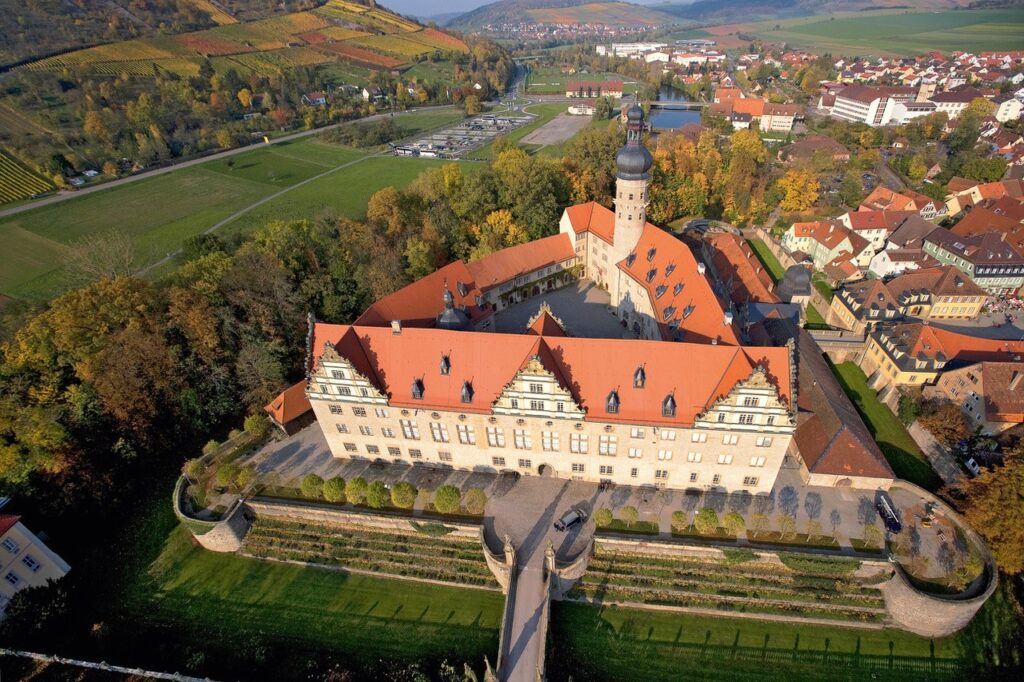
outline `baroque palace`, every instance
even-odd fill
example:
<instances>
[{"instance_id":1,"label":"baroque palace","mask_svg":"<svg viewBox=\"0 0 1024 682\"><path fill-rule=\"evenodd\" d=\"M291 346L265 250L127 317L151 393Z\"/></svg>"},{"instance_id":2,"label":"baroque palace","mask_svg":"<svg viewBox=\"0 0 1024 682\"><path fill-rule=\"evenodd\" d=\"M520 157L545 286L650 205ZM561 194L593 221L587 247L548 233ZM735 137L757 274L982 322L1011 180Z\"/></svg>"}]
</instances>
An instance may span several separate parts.
<instances>
[{"instance_id":1,"label":"baroque palace","mask_svg":"<svg viewBox=\"0 0 1024 682\"><path fill-rule=\"evenodd\" d=\"M643 111L636 105L628 113L627 143L618 151L615 211L595 203L573 206L563 212L559 234L494 253L471 263L457 261L375 303L350 326L311 321L307 352L307 380L286 391L267 408L280 424L307 398L334 456L492 472L511 472L636 485L769 493L785 461L801 463L793 437L798 425L796 345L742 346L739 325L715 295L709 276L686 243L645 220L651 155L641 142ZM606 293L607 305L584 304L580 315L605 316L616 333L585 334L558 318L544 300L545 293L583 281ZM837 455L820 456L836 470L816 472L829 481L875 488L891 482L891 473L874 444L866 466L835 462ZM520 328L499 330L499 318L516 303L536 313ZM833 445L825 433L822 454ZM804 462L805 477L817 473Z\"/></svg>"}]
</instances>

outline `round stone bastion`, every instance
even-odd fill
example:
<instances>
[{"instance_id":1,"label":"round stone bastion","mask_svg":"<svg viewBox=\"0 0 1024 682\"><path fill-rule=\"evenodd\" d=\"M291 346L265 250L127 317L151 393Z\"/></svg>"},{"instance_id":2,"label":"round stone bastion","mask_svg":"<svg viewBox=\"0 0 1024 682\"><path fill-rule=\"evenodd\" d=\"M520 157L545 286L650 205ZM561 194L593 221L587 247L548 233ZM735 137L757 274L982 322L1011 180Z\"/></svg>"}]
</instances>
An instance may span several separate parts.
<instances>
[{"instance_id":1,"label":"round stone bastion","mask_svg":"<svg viewBox=\"0 0 1024 682\"><path fill-rule=\"evenodd\" d=\"M251 527L251 521L247 514L243 498L239 497L221 519L216 521L197 518L186 512L189 507L187 496L188 478L183 475L177 481L173 495L173 508L176 516L201 546L208 550L218 552L236 552L241 548L243 539Z\"/></svg>"}]
</instances>

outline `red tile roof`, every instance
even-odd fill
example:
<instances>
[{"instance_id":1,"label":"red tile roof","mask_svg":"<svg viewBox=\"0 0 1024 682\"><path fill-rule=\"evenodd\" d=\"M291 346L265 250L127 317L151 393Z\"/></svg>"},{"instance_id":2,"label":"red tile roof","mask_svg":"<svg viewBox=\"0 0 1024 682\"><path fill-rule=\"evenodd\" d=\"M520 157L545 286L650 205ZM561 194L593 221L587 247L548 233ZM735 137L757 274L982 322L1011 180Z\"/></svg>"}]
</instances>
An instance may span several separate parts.
<instances>
[{"instance_id":1,"label":"red tile roof","mask_svg":"<svg viewBox=\"0 0 1024 682\"><path fill-rule=\"evenodd\" d=\"M772 278L745 240L736 235L728 233L720 233L708 237L707 240L713 249L712 261L718 278L724 281L732 280L730 298L737 303L752 301L771 303L779 302L779 298L772 292L774 285Z\"/></svg>"},{"instance_id":2,"label":"red tile roof","mask_svg":"<svg viewBox=\"0 0 1024 682\"><path fill-rule=\"evenodd\" d=\"M303 415L312 409L311 405L305 393L306 382L302 381L291 386L282 392L264 408L278 424L284 425Z\"/></svg>"},{"instance_id":3,"label":"red tile roof","mask_svg":"<svg viewBox=\"0 0 1024 682\"><path fill-rule=\"evenodd\" d=\"M1007 215L998 213L994 210L978 205L971 209L951 230L955 234L965 237L969 237L989 232L1004 234L1007 242L1011 244L1019 251L1024 252L1024 226L1018 221Z\"/></svg>"},{"instance_id":4,"label":"red tile roof","mask_svg":"<svg viewBox=\"0 0 1024 682\"><path fill-rule=\"evenodd\" d=\"M446 286L453 294L455 307L466 307L470 320L476 321L491 313L476 306L476 297L480 292L466 263L455 261L385 297L375 302L357 319L356 323L366 325L388 325L393 320L401 320L407 326L432 326L444 308L442 297ZM459 283L464 284L465 296L460 289Z\"/></svg>"},{"instance_id":5,"label":"red tile roof","mask_svg":"<svg viewBox=\"0 0 1024 682\"><path fill-rule=\"evenodd\" d=\"M565 209L573 229L576 234L588 231L596 235L609 244L613 244L615 220L614 212L607 208L595 202L571 206Z\"/></svg>"},{"instance_id":6,"label":"red tile roof","mask_svg":"<svg viewBox=\"0 0 1024 682\"><path fill-rule=\"evenodd\" d=\"M7 515L0 515L0 537L5 534L18 523L21 517L14 515Z\"/></svg>"},{"instance_id":7,"label":"red tile roof","mask_svg":"<svg viewBox=\"0 0 1024 682\"><path fill-rule=\"evenodd\" d=\"M898 343L902 351L915 358L930 359L943 359L948 362L1007 361L1019 361L1024 354L1024 341L1016 340L989 339L955 332L921 323L908 323L894 326L887 334L890 339Z\"/></svg>"},{"instance_id":8,"label":"red tile roof","mask_svg":"<svg viewBox=\"0 0 1024 682\"><path fill-rule=\"evenodd\" d=\"M890 210L903 211L912 210L916 211L922 208L915 199L907 194L897 193L882 185L878 185L862 202L860 210Z\"/></svg>"},{"instance_id":9,"label":"red tile roof","mask_svg":"<svg viewBox=\"0 0 1024 682\"><path fill-rule=\"evenodd\" d=\"M686 426L761 366L785 403L790 401L790 355L786 347L749 347L636 340L577 338L408 328L395 335L390 328L316 324L316 355L322 354L323 344L329 342L388 397L391 406L487 413L517 372L534 356L559 379L585 412L588 420ZM619 393L620 409L615 415L606 411L606 397L612 389ZM675 417L662 416L662 401L671 393L677 405ZM645 367L646 383L643 389L633 388L632 374L639 366ZM450 372L445 376L436 371L438 360L443 353L450 358ZM473 403L462 403L462 386L467 380L473 387ZM423 399L412 398L412 384L418 378L422 383ZM696 366L702 371L687 371Z\"/></svg>"},{"instance_id":10,"label":"red tile roof","mask_svg":"<svg viewBox=\"0 0 1024 682\"><path fill-rule=\"evenodd\" d=\"M913 211L892 211L860 210L850 212L846 214L850 224L850 228L854 230L870 230L885 229L892 232L911 215L917 214Z\"/></svg>"},{"instance_id":11,"label":"red tile roof","mask_svg":"<svg viewBox=\"0 0 1024 682\"><path fill-rule=\"evenodd\" d=\"M567 234L557 234L552 236L503 249L466 264L467 268L480 291L485 292L520 275L568 260L575 260L575 252L572 242Z\"/></svg>"}]
</instances>

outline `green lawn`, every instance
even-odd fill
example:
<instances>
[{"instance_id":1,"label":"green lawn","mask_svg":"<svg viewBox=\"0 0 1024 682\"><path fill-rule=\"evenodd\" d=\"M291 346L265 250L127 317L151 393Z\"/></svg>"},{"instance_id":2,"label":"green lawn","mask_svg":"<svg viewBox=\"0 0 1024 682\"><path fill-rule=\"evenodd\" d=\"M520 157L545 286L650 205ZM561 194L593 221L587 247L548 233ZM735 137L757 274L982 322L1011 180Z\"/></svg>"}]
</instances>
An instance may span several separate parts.
<instances>
[{"instance_id":1,"label":"green lawn","mask_svg":"<svg viewBox=\"0 0 1024 682\"><path fill-rule=\"evenodd\" d=\"M275 649L268 657L281 669L262 669L260 677L304 678L299 662L310 656L334 655L350 669L371 666L380 658L406 662L419 660L460 662L465 661L481 668L483 655L495 660L503 602L500 592L452 588L290 565L209 552L194 545L183 528L177 526L149 571L149 579L136 586L122 619L177 639L208 644L208 663L216 653L215 667L223 670L233 658L237 664L254 663L251 641L258 640Z\"/></svg>"},{"instance_id":2,"label":"green lawn","mask_svg":"<svg viewBox=\"0 0 1024 682\"><path fill-rule=\"evenodd\" d=\"M821 294L826 301L831 302L834 296L834 292L831 286L824 280L819 277L813 277L813 285L817 291Z\"/></svg>"},{"instance_id":3,"label":"green lawn","mask_svg":"<svg viewBox=\"0 0 1024 682\"><path fill-rule=\"evenodd\" d=\"M814 306L809 303L806 308L807 328L827 328L828 326L824 318Z\"/></svg>"},{"instance_id":4,"label":"green lawn","mask_svg":"<svg viewBox=\"0 0 1024 682\"><path fill-rule=\"evenodd\" d=\"M701 680L900 680L950 679L957 668L961 649L956 637L933 641L896 630L866 630L702 616L555 602L552 609L551 640L548 656L550 680L558 682L571 678L577 682L596 680L676 681L687 678L684 671ZM888 670L891 654L894 670Z\"/></svg>"},{"instance_id":5,"label":"green lawn","mask_svg":"<svg viewBox=\"0 0 1024 682\"><path fill-rule=\"evenodd\" d=\"M785 269L763 241L759 239L747 240L751 247L776 283L784 277Z\"/></svg>"},{"instance_id":6,"label":"green lawn","mask_svg":"<svg viewBox=\"0 0 1024 682\"><path fill-rule=\"evenodd\" d=\"M867 379L863 372L855 363L847 362L833 366L833 370L848 396L852 400L895 473L900 478L908 480L926 489L935 491L943 483L896 415L878 400L876 393L867 384Z\"/></svg>"},{"instance_id":7,"label":"green lawn","mask_svg":"<svg viewBox=\"0 0 1024 682\"><path fill-rule=\"evenodd\" d=\"M839 14L829 17L817 16L786 20L765 21L743 26L744 30L768 41L785 42L819 52L830 52L834 55L894 54L915 55L934 50L948 53L954 50L973 52L985 50L1024 50L1024 11L1018 8L1000 10L991 10L916 12L892 11Z\"/></svg>"}]
</instances>

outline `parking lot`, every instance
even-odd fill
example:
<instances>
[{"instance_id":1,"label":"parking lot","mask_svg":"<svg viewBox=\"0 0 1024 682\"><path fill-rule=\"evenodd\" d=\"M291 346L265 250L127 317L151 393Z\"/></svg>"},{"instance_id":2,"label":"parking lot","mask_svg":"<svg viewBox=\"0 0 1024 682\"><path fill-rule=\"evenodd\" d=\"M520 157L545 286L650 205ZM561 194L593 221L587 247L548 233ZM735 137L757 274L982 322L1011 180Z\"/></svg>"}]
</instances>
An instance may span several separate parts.
<instances>
[{"instance_id":1,"label":"parking lot","mask_svg":"<svg viewBox=\"0 0 1024 682\"><path fill-rule=\"evenodd\" d=\"M529 123L535 118L531 115L483 114L444 129L427 134L413 141L393 146L394 155L430 158L457 159L478 148L494 140L497 136L508 133Z\"/></svg>"}]
</instances>

